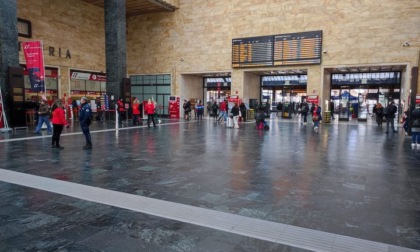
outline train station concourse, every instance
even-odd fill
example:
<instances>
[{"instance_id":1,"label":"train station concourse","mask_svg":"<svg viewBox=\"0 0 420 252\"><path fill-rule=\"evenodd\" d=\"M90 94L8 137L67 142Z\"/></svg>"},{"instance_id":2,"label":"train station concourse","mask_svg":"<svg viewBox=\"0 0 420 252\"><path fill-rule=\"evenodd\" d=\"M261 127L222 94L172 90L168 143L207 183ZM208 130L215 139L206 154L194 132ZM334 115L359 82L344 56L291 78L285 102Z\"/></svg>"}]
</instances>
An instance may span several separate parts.
<instances>
[{"instance_id":1,"label":"train station concourse","mask_svg":"<svg viewBox=\"0 0 420 252\"><path fill-rule=\"evenodd\" d=\"M51 139L45 130L39 136L23 131L8 135L1 134L0 202L0 251L278 251L419 251L420 245L419 223L420 163L420 146L412 148L408 137L400 127L397 133L387 134L375 125L336 121L331 124L321 124L319 130L315 131L312 124L304 124L300 116L294 116L291 120L273 116L268 120L270 131L256 131L254 122L242 122L239 129L227 128L210 117L200 121L184 121L165 119L156 127L126 125L117 129L114 122L92 123L93 150L83 150L84 138L76 121L61 137L62 150L51 148Z\"/></svg>"},{"instance_id":2,"label":"train station concourse","mask_svg":"<svg viewBox=\"0 0 420 252\"><path fill-rule=\"evenodd\" d=\"M147 251L180 252L187 251L260 252L346 251L351 252L420 252L420 146L412 143L414 118L412 111L420 107L420 0L395 1L331 0L318 1L268 0L2 0L0 7L0 251ZM50 108L56 102L63 105L64 118L71 126L63 130L60 143L64 149L52 148L49 128L38 123L49 118ZM92 112L91 125L92 149L84 150L85 141L78 118L88 109ZM382 120L376 109L395 103L395 117ZM321 108L319 114L310 111L305 122L306 105ZM156 118L156 127L148 127L146 118ZM322 118L319 127L313 124L312 118ZM395 126L395 131L387 129L387 123Z\"/></svg>"}]
</instances>

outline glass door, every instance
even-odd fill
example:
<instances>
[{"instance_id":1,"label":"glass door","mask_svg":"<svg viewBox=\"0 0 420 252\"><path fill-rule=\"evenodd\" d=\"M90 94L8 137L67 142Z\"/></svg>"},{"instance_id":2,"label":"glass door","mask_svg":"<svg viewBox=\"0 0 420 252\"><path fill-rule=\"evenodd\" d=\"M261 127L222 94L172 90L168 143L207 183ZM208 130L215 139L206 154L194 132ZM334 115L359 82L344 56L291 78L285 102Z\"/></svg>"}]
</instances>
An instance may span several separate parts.
<instances>
[{"instance_id":1,"label":"glass door","mask_svg":"<svg viewBox=\"0 0 420 252\"><path fill-rule=\"evenodd\" d=\"M368 111L368 103L366 97L367 99L367 89L359 89L358 92L358 107L357 116L358 121L367 121Z\"/></svg>"}]
</instances>

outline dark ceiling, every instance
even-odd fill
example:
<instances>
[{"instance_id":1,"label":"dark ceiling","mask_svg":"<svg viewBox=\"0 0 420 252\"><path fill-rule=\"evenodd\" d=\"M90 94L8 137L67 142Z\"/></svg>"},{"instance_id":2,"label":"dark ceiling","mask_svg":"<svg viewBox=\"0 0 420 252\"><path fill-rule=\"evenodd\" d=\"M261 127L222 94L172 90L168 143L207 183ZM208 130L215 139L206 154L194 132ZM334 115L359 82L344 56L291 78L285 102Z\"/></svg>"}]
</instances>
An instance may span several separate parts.
<instances>
[{"instance_id":1,"label":"dark ceiling","mask_svg":"<svg viewBox=\"0 0 420 252\"><path fill-rule=\"evenodd\" d=\"M161 12L171 12L175 11L176 7L169 4L163 0L126 0L126 15L129 16L133 16L150 13ZM103 8L104 6L104 0L83 0L83 1Z\"/></svg>"}]
</instances>

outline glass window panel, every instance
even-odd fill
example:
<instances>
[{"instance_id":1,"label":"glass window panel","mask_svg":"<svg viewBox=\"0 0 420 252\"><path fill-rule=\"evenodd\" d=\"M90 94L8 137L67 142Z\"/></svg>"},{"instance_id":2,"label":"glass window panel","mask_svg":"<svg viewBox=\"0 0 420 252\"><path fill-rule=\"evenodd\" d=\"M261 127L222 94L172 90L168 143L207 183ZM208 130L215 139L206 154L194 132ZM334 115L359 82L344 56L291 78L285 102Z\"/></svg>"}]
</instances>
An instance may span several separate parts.
<instances>
[{"instance_id":1,"label":"glass window panel","mask_svg":"<svg viewBox=\"0 0 420 252\"><path fill-rule=\"evenodd\" d=\"M101 92L106 92L106 82L100 82L101 90Z\"/></svg>"},{"instance_id":2,"label":"glass window panel","mask_svg":"<svg viewBox=\"0 0 420 252\"><path fill-rule=\"evenodd\" d=\"M157 86L157 93L160 94L170 94L170 86Z\"/></svg>"},{"instance_id":3,"label":"glass window panel","mask_svg":"<svg viewBox=\"0 0 420 252\"><path fill-rule=\"evenodd\" d=\"M164 80L170 80L171 79L171 75L167 74L168 75L164 75Z\"/></svg>"},{"instance_id":4,"label":"glass window panel","mask_svg":"<svg viewBox=\"0 0 420 252\"><path fill-rule=\"evenodd\" d=\"M58 80L54 78L50 78L46 77L45 81L46 87L46 89L53 90L58 90Z\"/></svg>"},{"instance_id":5,"label":"glass window panel","mask_svg":"<svg viewBox=\"0 0 420 252\"><path fill-rule=\"evenodd\" d=\"M100 91L100 82L94 81L86 81L86 91Z\"/></svg>"},{"instance_id":6,"label":"glass window panel","mask_svg":"<svg viewBox=\"0 0 420 252\"><path fill-rule=\"evenodd\" d=\"M164 76L162 75L158 75L156 79L156 83L159 84L163 84L164 82Z\"/></svg>"},{"instance_id":7,"label":"glass window panel","mask_svg":"<svg viewBox=\"0 0 420 252\"><path fill-rule=\"evenodd\" d=\"M156 92L156 87L154 86L144 86L144 93L150 93L155 94Z\"/></svg>"},{"instance_id":8,"label":"glass window panel","mask_svg":"<svg viewBox=\"0 0 420 252\"><path fill-rule=\"evenodd\" d=\"M149 79L149 83L152 84L156 84L157 82L157 76L150 76Z\"/></svg>"},{"instance_id":9,"label":"glass window panel","mask_svg":"<svg viewBox=\"0 0 420 252\"><path fill-rule=\"evenodd\" d=\"M142 93L143 89L142 86L131 86L131 92L134 93Z\"/></svg>"},{"instance_id":10,"label":"glass window panel","mask_svg":"<svg viewBox=\"0 0 420 252\"><path fill-rule=\"evenodd\" d=\"M162 84L171 84L171 80L169 79L164 79L164 83Z\"/></svg>"},{"instance_id":11,"label":"glass window panel","mask_svg":"<svg viewBox=\"0 0 420 252\"><path fill-rule=\"evenodd\" d=\"M80 90L84 91L86 90L85 87L85 81L83 80L78 80L72 79L71 82L71 90Z\"/></svg>"},{"instance_id":12,"label":"glass window panel","mask_svg":"<svg viewBox=\"0 0 420 252\"><path fill-rule=\"evenodd\" d=\"M28 75L24 75L24 87L28 89L31 88L30 79L29 81L29 76Z\"/></svg>"},{"instance_id":13,"label":"glass window panel","mask_svg":"<svg viewBox=\"0 0 420 252\"><path fill-rule=\"evenodd\" d=\"M142 84L150 84L150 77L148 75L144 75L146 76L143 76L143 80Z\"/></svg>"}]
</instances>

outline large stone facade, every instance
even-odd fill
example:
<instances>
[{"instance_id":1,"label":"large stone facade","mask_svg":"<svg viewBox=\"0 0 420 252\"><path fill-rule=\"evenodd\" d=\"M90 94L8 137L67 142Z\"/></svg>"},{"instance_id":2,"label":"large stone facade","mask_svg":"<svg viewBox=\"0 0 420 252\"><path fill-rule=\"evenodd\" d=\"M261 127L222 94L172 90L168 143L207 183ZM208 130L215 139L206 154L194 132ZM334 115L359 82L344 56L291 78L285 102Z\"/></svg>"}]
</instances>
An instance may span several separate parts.
<instances>
[{"instance_id":1,"label":"large stone facade","mask_svg":"<svg viewBox=\"0 0 420 252\"><path fill-rule=\"evenodd\" d=\"M170 73L174 75L175 93L181 96L179 87L182 86L180 75L187 74L217 72L230 72L232 76L232 89L238 89L240 95L246 97L249 84L244 76L249 69L231 69L232 38L250 37L319 30L323 30L323 49L327 52L322 56L322 65L297 67L306 69L308 73L308 90L315 90L322 97L328 95L329 86L324 83L326 73L324 69L345 66L404 65L406 69L403 74L409 74L412 67L419 65L420 33L420 2L415 0L405 0L401 1L389 0L380 1L358 0L331 1L275 0L260 1L252 0L234 0L230 1L218 0L211 1L203 0L179 0L179 9L172 13L161 13L130 17L127 22L128 28L128 73L133 74ZM402 88L409 89L409 75ZM406 40L410 43L409 47L401 46ZM281 68L263 68L268 70Z\"/></svg>"},{"instance_id":2,"label":"large stone facade","mask_svg":"<svg viewBox=\"0 0 420 252\"><path fill-rule=\"evenodd\" d=\"M70 69L105 72L105 41L104 18L104 9L81 1L65 0L56 1L50 0L39 0L35 1L25 0L18 0L18 17L23 19L30 20L32 25L32 38L28 39L19 36L19 42L30 40L42 40L44 45L44 60L46 66L57 67L59 70L59 95L61 98L64 93L69 93L70 89ZM26 64L22 49L19 55L19 60L22 64ZM66 53L70 53L71 58L66 57ZM53 47L54 53L50 53Z\"/></svg>"},{"instance_id":3,"label":"large stone facade","mask_svg":"<svg viewBox=\"0 0 420 252\"><path fill-rule=\"evenodd\" d=\"M322 57L322 64L309 66L286 67L304 69L308 72L308 91L316 91L321 97L328 96L327 69L345 66L366 66L401 65L405 67L403 89L409 89L411 67L419 66L420 34L420 2L415 0L386 0L378 2L366 0L320 1L298 0L268 0L264 1L248 0L193 0L167 0L167 2L180 8L173 12L154 13L127 18L127 74L153 74L168 73L172 74L172 94L181 95L194 82L200 82L200 78L187 78L182 75L191 75L207 73L228 72L232 77L232 91L244 97L256 96L256 79L250 71L282 69L280 67L245 69L232 69L231 61L232 53L232 39L236 38L319 30L323 30L323 48L326 52ZM60 1L44 0L33 1L25 0L18 0L18 17L32 21L33 39L43 40L45 47L55 47L55 56L50 56L46 48L44 64L60 68L60 94L69 90L69 68L93 71L105 71L105 48L104 9L78 0L64 0ZM68 49L71 54L71 59L64 57ZM411 44L407 47L401 46L406 40ZM24 63L24 56L20 52L20 62ZM28 40L19 36L19 41ZM58 56L59 47L63 55ZM203 83L197 83L195 89Z\"/></svg>"}]
</instances>

